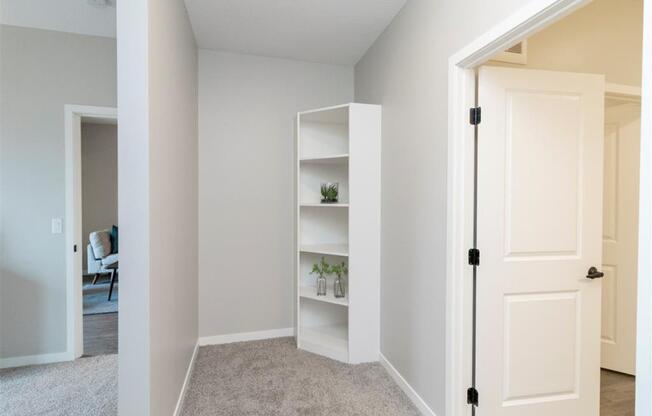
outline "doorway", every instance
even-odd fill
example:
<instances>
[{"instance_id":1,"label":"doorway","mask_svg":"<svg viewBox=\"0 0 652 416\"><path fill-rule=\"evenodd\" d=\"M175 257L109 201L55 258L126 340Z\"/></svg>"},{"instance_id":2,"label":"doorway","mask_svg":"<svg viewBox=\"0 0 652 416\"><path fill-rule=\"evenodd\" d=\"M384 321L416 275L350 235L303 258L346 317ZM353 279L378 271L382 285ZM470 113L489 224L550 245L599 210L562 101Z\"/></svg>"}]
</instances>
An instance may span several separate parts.
<instances>
[{"instance_id":1,"label":"doorway","mask_svg":"<svg viewBox=\"0 0 652 416\"><path fill-rule=\"evenodd\" d=\"M468 406L460 393L473 384L471 355L473 346L472 319L472 276L469 268L449 264L449 277L460 278L460 283L450 280L449 381L458 382L459 392L449 392L450 414L575 414L598 415L600 366L610 368L604 344L627 344L622 340L635 338L634 322L627 325L630 335L618 334L619 343L614 341L618 320L636 310L635 289L625 296L619 293L623 283L614 285L617 261L608 258L614 222L626 207L614 208L620 201L602 188L602 171L617 173L612 161L622 159L625 148L610 154L610 148L603 148L604 117L615 109L632 111L638 105L629 93L620 104L614 96L604 96L605 83L595 76L580 77L567 73L556 79L548 74L520 74L518 69L499 80L503 88L483 87L482 68L478 85L482 118L479 138L480 178L478 222L481 250L478 283L478 360L480 392L478 406ZM475 79L472 72L459 67L475 67L565 15L584 2L555 2L550 8L537 11L524 9L520 24L516 16L451 59L452 65L461 69L451 71L452 97L451 125L467 126L455 129L451 136L463 142L453 144L450 153L452 163L450 207L468 219L459 221L452 215L449 236L451 262L459 262L472 245L473 191L473 127L468 125L468 107L474 107ZM567 140L545 145L536 137L547 135L559 139L574 128L576 143L569 145ZM530 143L514 143L515 131L506 132L506 121L514 122L519 135L528 139ZM622 174L604 178L612 191L621 197L626 190L614 188ZM536 125L541 114L550 111L557 114L549 124ZM483 214L482 200L495 205L493 215ZM493 304L488 306L482 290L495 292ZM481 97L499 97L493 110ZM500 36L515 36L499 50L488 51L506 40ZM489 189L481 190L488 175L496 179ZM550 214L556 220L537 222L542 212ZM483 129L498 132L496 137L482 136ZM635 216L630 214L619 221L630 223ZM508 283L491 280L498 273ZM629 266L637 268L636 259L628 259ZM563 282L563 273L577 277ZM485 375L489 372L503 375L500 379ZM468 105L465 109L454 106L462 102ZM511 71L500 67L495 74ZM599 277L610 282L602 287ZM493 345L483 343L483 339L492 339ZM645 169L641 169L641 181L645 180ZM518 92L539 90L529 95ZM603 219L603 191L606 214ZM629 312L623 313L623 305L628 305ZM500 241L487 241L501 235ZM500 256L500 264L491 263ZM587 118L595 121L589 127ZM638 231L638 220L632 226ZM626 162L620 167L633 167ZM642 374L644 387L647 375Z\"/></svg>"},{"instance_id":2,"label":"doorway","mask_svg":"<svg viewBox=\"0 0 652 416\"><path fill-rule=\"evenodd\" d=\"M83 118L81 130L82 196L82 231L83 245L82 249L83 275L83 310L84 356L114 354L118 352L118 307L119 303L118 260L119 225L118 217L117 136L117 122L113 119Z\"/></svg>"},{"instance_id":3,"label":"doorway","mask_svg":"<svg viewBox=\"0 0 652 416\"><path fill-rule=\"evenodd\" d=\"M83 236L83 218L84 206L83 201L82 132L90 133L88 126L117 126L117 108L107 107L65 105L66 165L66 235L67 293L67 339L69 359L76 359L85 354L85 334L92 354L97 353L98 349L107 353L106 342L114 342L101 335L108 332L114 335L117 343L117 315L86 319L84 312L84 270L88 270L88 262L95 260L101 261L105 253L101 253L100 258L96 255L91 259L89 253L89 236ZM111 132L113 128L94 127L96 131ZM87 322L90 332L85 333L84 327ZM84 259L86 255L86 268L84 268Z\"/></svg>"},{"instance_id":4,"label":"doorway","mask_svg":"<svg viewBox=\"0 0 652 416\"><path fill-rule=\"evenodd\" d=\"M479 127L477 245L483 256L477 288L477 389L485 393L484 407L491 414L573 414L634 415L634 379L621 373L635 374L635 362L639 130L640 108L636 103L605 97L604 75L483 66L478 74L478 101L486 118ZM620 373L602 372L600 366ZM598 404L601 391L604 405Z\"/></svg>"}]
</instances>

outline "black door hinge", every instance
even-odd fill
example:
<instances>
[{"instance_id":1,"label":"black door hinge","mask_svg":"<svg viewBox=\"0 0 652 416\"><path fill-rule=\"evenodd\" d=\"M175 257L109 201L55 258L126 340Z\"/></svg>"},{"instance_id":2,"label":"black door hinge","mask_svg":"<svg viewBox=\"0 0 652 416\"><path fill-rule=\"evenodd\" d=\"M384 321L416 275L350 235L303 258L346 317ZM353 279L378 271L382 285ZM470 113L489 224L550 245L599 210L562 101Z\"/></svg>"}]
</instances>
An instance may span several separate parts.
<instances>
[{"instance_id":1,"label":"black door hinge","mask_svg":"<svg viewBox=\"0 0 652 416\"><path fill-rule=\"evenodd\" d=\"M477 390L472 387L467 389L467 404L469 404L477 407L479 402L479 394Z\"/></svg>"},{"instance_id":2,"label":"black door hinge","mask_svg":"<svg viewBox=\"0 0 652 416\"><path fill-rule=\"evenodd\" d=\"M478 266L479 266L480 262L480 253L479 249L475 248L473 248L468 250L468 261L469 265Z\"/></svg>"},{"instance_id":3,"label":"black door hinge","mask_svg":"<svg viewBox=\"0 0 652 416\"><path fill-rule=\"evenodd\" d=\"M77 246L76 243L73 247L73 252L75 252L76 254L77 250Z\"/></svg>"},{"instance_id":4,"label":"black door hinge","mask_svg":"<svg viewBox=\"0 0 652 416\"><path fill-rule=\"evenodd\" d=\"M481 107L475 107L470 109L470 124L473 125L479 125L481 121Z\"/></svg>"}]
</instances>

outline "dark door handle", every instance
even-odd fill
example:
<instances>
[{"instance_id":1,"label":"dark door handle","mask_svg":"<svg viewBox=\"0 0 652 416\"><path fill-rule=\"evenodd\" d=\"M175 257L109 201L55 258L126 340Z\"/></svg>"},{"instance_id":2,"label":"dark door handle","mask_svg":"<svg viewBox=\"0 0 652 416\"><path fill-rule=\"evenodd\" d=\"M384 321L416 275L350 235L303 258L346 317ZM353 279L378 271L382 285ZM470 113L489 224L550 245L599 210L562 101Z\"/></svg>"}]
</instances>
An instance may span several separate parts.
<instances>
[{"instance_id":1,"label":"dark door handle","mask_svg":"<svg viewBox=\"0 0 652 416\"><path fill-rule=\"evenodd\" d=\"M604 273L600 271L598 271L596 267L590 267L590 268L586 277L590 279L602 278L604 275Z\"/></svg>"}]
</instances>

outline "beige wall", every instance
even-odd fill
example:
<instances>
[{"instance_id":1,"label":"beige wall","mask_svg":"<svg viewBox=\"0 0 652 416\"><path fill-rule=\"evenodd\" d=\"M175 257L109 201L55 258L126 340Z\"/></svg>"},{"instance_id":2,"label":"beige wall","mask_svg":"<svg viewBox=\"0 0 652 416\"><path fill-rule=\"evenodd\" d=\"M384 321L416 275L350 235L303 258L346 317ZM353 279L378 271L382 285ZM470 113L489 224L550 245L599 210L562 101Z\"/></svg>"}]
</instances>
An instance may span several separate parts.
<instances>
[{"instance_id":1,"label":"beige wall","mask_svg":"<svg viewBox=\"0 0 652 416\"><path fill-rule=\"evenodd\" d=\"M116 45L113 39L70 34L2 25L0 29L0 151L0 358L58 353L66 351L66 281L65 234L51 234L51 218L65 218L65 167L64 104L77 104L116 107Z\"/></svg>"},{"instance_id":2,"label":"beige wall","mask_svg":"<svg viewBox=\"0 0 652 416\"><path fill-rule=\"evenodd\" d=\"M528 45L527 65L507 65L510 66L537 69L604 74L607 82L637 86L641 86L642 47L643 31L643 2L639 0L594 0L592 3L529 38Z\"/></svg>"},{"instance_id":3,"label":"beige wall","mask_svg":"<svg viewBox=\"0 0 652 416\"><path fill-rule=\"evenodd\" d=\"M410 0L399 14L355 67L355 101L383 104L382 143L382 260L381 283L381 351L437 415L445 415L446 325L446 221L448 82L448 57L524 5L522 0L478 0L454 1Z\"/></svg>"},{"instance_id":4,"label":"beige wall","mask_svg":"<svg viewBox=\"0 0 652 416\"><path fill-rule=\"evenodd\" d=\"M294 230L293 209L295 119L297 111L350 102L353 97L353 67L348 67L202 50L200 54L199 77L200 142L199 146L200 226L199 240L200 296L199 320L201 336L209 336L293 327L295 306L292 258Z\"/></svg>"},{"instance_id":5,"label":"beige wall","mask_svg":"<svg viewBox=\"0 0 652 416\"><path fill-rule=\"evenodd\" d=\"M87 267L86 247L90 233L98 230L109 229L114 225L118 225L117 213L118 209L117 146L117 126L109 124L82 123L81 137L82 171L82 246L83 270Z\"/></svg>"},{"instance_id":6,"label":"beige wall","mask_svg":"<svg viewBox=\"0 0 652 416\"><path fill-rule=\"evenodd\" d=\"M127 2L118 2L119 98L119 212L121 223L121 279L119 409L121 415L169 415L173 414L196 343L198 334L198 259L197 255L198 233L197 149L198 144L197 49L183 0L134 0Z\"/></svg>"}]
</instances>

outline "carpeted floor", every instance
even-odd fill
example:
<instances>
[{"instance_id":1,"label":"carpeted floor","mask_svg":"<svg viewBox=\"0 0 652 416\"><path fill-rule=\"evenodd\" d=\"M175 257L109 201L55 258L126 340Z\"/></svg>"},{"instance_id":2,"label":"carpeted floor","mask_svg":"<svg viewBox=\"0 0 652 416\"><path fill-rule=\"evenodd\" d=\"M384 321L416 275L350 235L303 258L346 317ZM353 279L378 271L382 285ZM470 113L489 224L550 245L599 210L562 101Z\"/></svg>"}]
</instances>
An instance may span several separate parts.
<instances>
[{"instance_id":1,"label":"carpeted floor","mask_svg":"<svg viewBox=\"0 0 652 416\"><path fill-rule=\"evenodd\" d=\"M117 355L105 355L78 359L72 362L23 367L0 370L0 416L26 416L30 415L49 416L117 416L117 404L118 364Z\"/></svg>"},{"instance_id":2,"label":"carpeted floor","mask_svg":"<svg viewBox=\"0 0 652 416\"><path fill-rule=\"evenodd\" d=\"M419 415L417 410L379 364L348 365L296 349L293 337L278 339L200 347L184 403L182 416L219 416L223 415L262 416L388 416Z\"/></svg>"}]
</instances>

